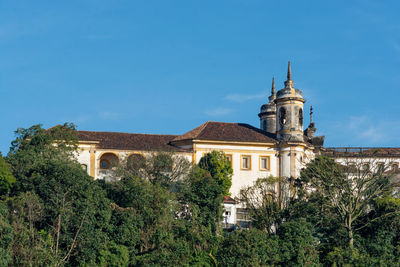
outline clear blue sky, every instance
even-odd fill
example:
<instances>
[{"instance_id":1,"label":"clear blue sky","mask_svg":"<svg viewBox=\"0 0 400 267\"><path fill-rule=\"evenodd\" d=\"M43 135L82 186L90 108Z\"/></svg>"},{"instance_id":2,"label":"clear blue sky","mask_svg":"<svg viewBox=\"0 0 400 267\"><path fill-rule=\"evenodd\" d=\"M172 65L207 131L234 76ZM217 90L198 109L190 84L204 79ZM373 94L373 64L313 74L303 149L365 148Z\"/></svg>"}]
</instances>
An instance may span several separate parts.
<instances>
[{"instance_id":1,"label":"clear blue sky","mask_svg":"<svg viewBox=\"0 0 400 267\"><path fill-rule=\"evenodd\" d=\"M0 152L7 154L15 129L41 123L47 128L64 122L73 122L82 130L114 131L140 133L182 134L206 121L243 122L258 126L258 112L270 92L271 78L275 76L278 89L283 88L288 60L292 62L292 76L297 88L302 90L307 101L305 111L312 103L318 133L326 136L326 146L400 146L400 124L399 107L400 85L400 1L286 1L244 0L118 1L85 0L73 1L0 1Z\"/></svg>"}]
</instances>

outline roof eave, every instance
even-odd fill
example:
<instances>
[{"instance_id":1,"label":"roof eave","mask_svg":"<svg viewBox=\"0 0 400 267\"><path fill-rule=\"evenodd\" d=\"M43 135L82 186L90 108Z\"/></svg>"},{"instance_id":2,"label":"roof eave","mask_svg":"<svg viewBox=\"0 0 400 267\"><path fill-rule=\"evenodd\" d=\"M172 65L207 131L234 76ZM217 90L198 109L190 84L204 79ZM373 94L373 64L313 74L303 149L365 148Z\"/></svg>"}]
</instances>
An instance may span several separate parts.
<instances>
[{"instance_id":1,"label":"roof eave","mask_svg":"<svg viewBox=\"0 0 400 267\"><path fill-rule=\"evenodd\" d=\"M267 146L275 146L276 144L276 142L260 142L242 141L234 141L226 140L220 141L222 140L203 139L193 139L193 142L196 143L214 143L229 144L248 145Z\"/></svg>"},{"instance_id":2,"label":"roof eave","mask_svg":"<svg viewBox=\"0 0 400 267\"><path fill-rule=\"evenodd\" d=\"M101 142L99 141L91 141L87 140L89 141L84 140L80 140L79 139L78 144L98 144Z\"/></svg>"}]
</instances>

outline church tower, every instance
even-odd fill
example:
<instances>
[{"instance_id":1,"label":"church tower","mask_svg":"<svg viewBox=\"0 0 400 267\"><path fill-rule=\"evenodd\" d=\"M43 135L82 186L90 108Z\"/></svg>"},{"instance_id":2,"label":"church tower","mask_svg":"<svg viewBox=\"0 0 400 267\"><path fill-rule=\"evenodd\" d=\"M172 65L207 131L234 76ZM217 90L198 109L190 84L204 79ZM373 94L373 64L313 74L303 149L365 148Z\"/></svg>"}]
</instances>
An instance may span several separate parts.
<instances>
[{"instance_id":1,"label":"church tower","mask_svg":"<svg viewBox=\"0 0 400 267\"><path fill-rule=\"evenodd\" d=\"M294 88L294 83L291 78L291 73L290 60L288 63L287 79L284 83L285 87L277 92L275 101L276 105L276 123L277 139L284 141L304 141L303 130L303 105L305 101L303 98L302 91Z\"/></svg>"},{"instance_id":2,"label":"church tower","mask_svg":"<svg viewBox=\"0 0 400 267\"><path fill-rule=\"evenodd\" d=\"M261 106L260 112L258 115L260 119L260 128L265 131L269 133L274 134L276 133L276 110L275 97L276 99L275 91L275 87L274 78L272 78L272 83L271 94L269 97L269 102Z\"/></svg>"}]
</instances>

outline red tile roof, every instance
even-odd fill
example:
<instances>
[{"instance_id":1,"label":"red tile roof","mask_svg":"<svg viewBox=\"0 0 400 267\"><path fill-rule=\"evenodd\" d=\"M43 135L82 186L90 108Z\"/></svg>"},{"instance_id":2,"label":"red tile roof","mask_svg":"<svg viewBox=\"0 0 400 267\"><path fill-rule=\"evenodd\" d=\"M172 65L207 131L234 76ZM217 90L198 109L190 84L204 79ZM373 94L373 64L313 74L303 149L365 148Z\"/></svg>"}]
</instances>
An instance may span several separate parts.
<instances>
[{"instance_id":1,"label":"red tile roof","mask_svg":"<svg viewBox=\"0 0 400 267\"><path fill-rule=\"evenodd\" d=\"M239 123L233 123L215 122L209 121L196 128L182 135L176 137L173 141L191 140L195 139L200 140L227 141L253 142L270 143L276 143L274 136L264 131L247 124Z\"/></svg>"},{"instance_id":2,"label":"red tile roof","mask_svg":"<svg viewBox=\"0 0 400 267\"><path fill-rule=\"evenodd\" d=\"M261 143L274 143L277 141L270 134L247 124L237 123L207 122L192 130L180 136L176 135L164 135L142 134L111 132L82 131L78 131L78 136L80 141L99 141L99 148L106 149L137 150L144 150L148 151L161 150L186 151L173 144L177 141L198 139L199 140L222 141L260 142Z\"/></svg>"},{"instance_id":3,"label":"red tile roof","mask_svg":"<svg viewBox=\"0 0 400 267\"><path fill-rule=\"evenodd\" d=\"M234 199L229 196L224 196L224 203L230 203L235 204L236 202Z\"/></svg>"},{"instance_id":4,"label":"red tile roof","mask_svg":"<svg viewBox=\"0 0 400 267\"><path fill-rule=\"evenodd\" d=\"M78 136L80 141L99 141L99 148L106 149L136 150L154 151L155 150L172 150L170 151L182 150L168 143L178 136L175 135L165 135L143 134L122 133L116 132L106 132L84 131L78 131Z\"/></svg>"}]
</instances>

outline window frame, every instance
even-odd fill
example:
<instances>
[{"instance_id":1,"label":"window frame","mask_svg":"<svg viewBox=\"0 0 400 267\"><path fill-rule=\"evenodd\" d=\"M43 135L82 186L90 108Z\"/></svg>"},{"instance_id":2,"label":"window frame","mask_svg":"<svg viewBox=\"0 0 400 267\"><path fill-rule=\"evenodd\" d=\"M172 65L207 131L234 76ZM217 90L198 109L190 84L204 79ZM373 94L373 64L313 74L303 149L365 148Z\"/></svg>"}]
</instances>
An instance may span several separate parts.
<instances>
[{"instance_id":1,"label":"window frame","mask_svg":"<svg viewBox=\"0 0 400 267\"><path fill-rule=\"evenodd\" d=\"M390 165L390 170L393 171L398 171L399 169L399 163L397 162L391 162Z\"/></svg>"},{"instance_id":2,"label":"window frame","mask_svg":"<svg viewBox=\"0 0 400 267\"><path fill-rule=\"evenodd\" d=\"M356 175L360 170L357 166L355 162L351 161L352 162L348 162L344 165L344 169L345 173L349 174L350 175Z\"/></svg>"},{"instance_id":3,"label":"window frame","mask_svg":"<svg viewBox=\"0 0 400 267\"><path fill-rule=\"evenodd\" d=\"M385 163L383 162L377 162L376 165L376 173L383 173L385 170Z\"/></svg>"},{"instance_id":4,"label":"window frame","mask_svg":"<svg viewBox=\"0 0 400 267\"><path fill-rule=\"evenodd\" d=\"M241 155L240 162L240 168L241 170L245 170L247 171L252 169L252 159L251 155ZM243 168L243 158L247 158L249 159L248 166L249 164L248 168Z\"/></svg>"},{"instance_id":5,"label":"window frame","mask_svg":"<svg viewBox=\"0 0 400 267\"><path fill-rule=\"evenodd\" d=\"M363 173L367 173L371 171L371 167L370 163L366 162L368 163L362 163L361 168L361 172Z\"/></svg>"},{"instance_id":6,"label":"window frame","mask_svg":"<svg viewBox=\"0 0 400 267\"><path fill-rule=\"evenodd\" d=\"M88 171L88 165L86 164L81 164L82 169L86 172Z\"/></svg>"},{"instance_id":7,"label":"window frame","mask_svg":"<svg viewBox=\"0 0 400 267\"><path fill-rule=\"evenodd\" d=\"M225 153L225 155L230 163L232 168L233 168L233 154L229 154ZM230 157L230 161L229 159Z\"/></svg>"},{"instance_id":8,"label":"window frame","mask_svg":"<svg viewBox=\"0 0 400 267\"><path fill-rule=\"evenodd\" d=\"M259 170L262 171L270 171L271 169L271 156L267 155L260 155L259 158ZM262 168L262 159L264 159L264 157L267 161L266 163L267 167L268 168Z\"/></svg>"},{"instance_id":9,"label":"window frame","mask_svg":"<svg viewBox=\"0 0 400 267\"><path fill-rule=\"evenodd\" d=\"M100 159L99 165L101 170L106 170L111 169L111 164L109 160L107 159ZM103 161L104 162L106 163L106 166L105 169L102 165Z\"/></svg>"},{"instance_id":10,"label":"window frame","mask_svg":"<svg viewBox=\"0 0 400 267\"><path fill-rule=\"evenodd\" d=\"M144 162L147 160L146 155L138 152L134 152L129 154L128 154L126 158L126 166L128 167L129 163L130 164L129 160L131 159L129 158L133 159L133 157L139 157L135 159L140 160L144 160ZM142 169L146 166L140 166L140 169Z\"/></svg>"}]
</instances>

